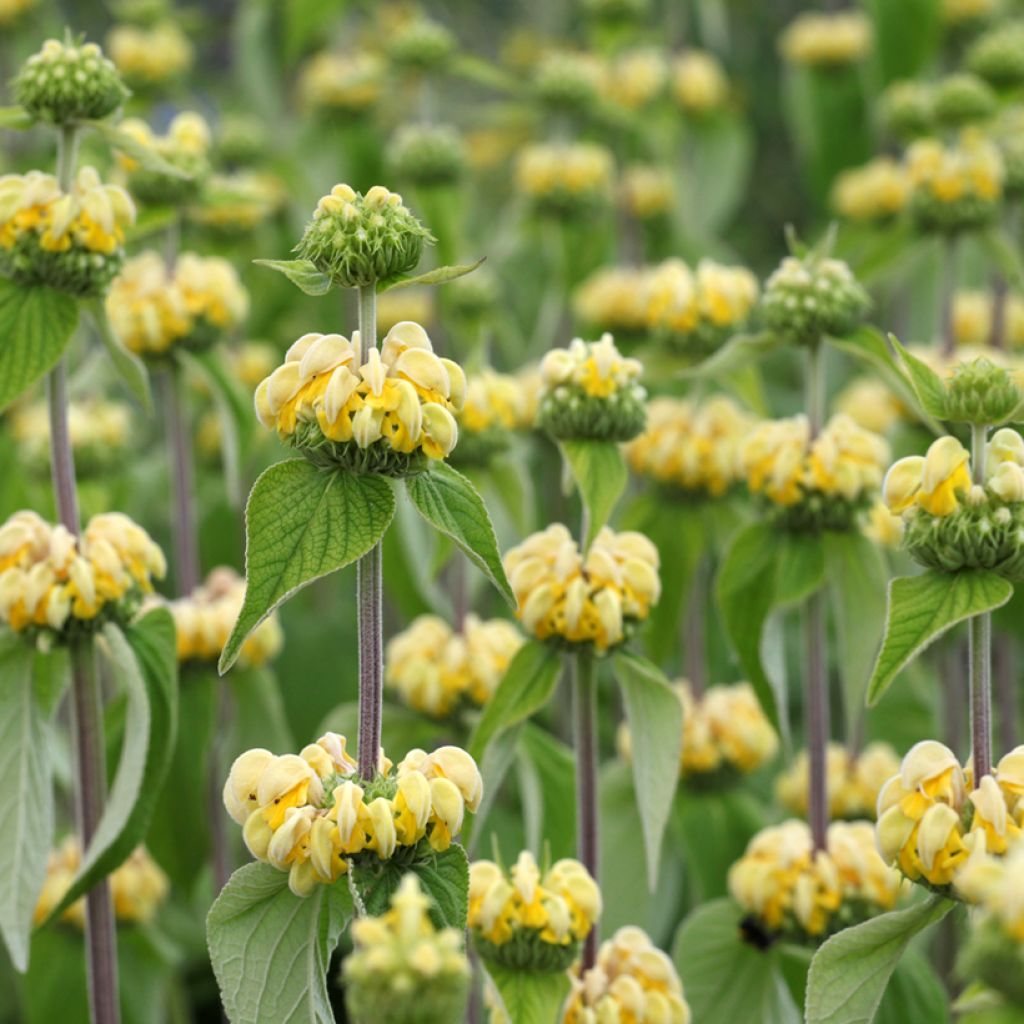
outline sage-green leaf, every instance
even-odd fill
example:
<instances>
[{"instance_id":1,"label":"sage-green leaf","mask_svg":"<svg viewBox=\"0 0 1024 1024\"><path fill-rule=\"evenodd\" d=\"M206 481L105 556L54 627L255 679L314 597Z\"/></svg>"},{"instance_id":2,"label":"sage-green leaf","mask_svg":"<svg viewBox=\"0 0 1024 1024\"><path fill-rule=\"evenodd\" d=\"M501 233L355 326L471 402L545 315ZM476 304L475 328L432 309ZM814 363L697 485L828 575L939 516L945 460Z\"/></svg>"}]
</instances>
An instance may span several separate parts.
<instances>
[{"instance_id":1,"label":"sage-green leaf","mask_svg":"<svg viewBox=\"0 0 1024 1024\"><path fill-rule=\"evenodd\" d=\"M335 1024L326 982L332 952L354 909L345 878L330 886L317 885L308 897L297 897L288 888L288 874L263 863L249 863L235 872L211 908L205 924L211 962L218 982L225 1012L232 1024Z\"/></svg>"},{"instance_id":2,"label":"sage-green leaf","mask_svg":"<svg viewBox=\"0 0 1024 1024\"><path fill-rule=\"evenodd\" d=\"M414 857L409 860L392 859L384 862L372 857L350 868L352 886L358 895L363 911L372 916L377 916L389 910L391 897L397 890L405 874L411 872L417 876L423 890L434 901L429 913L437 927L453 927L460 930L466 928L468 907L469 867L468 857L462 846L454 843L441 853L435 852L425 840L417 846Z\"/></svg>"},{"instance_id":3,"label":"sage-green leaf","mask_svg":"<svg viewBox=\"0 0 1024 1024\"><path fill-rule=\"evenodd\" d=\"M904 1024L912 1020L926 1021L930 1024L949 1024L950 1018L949 996L945 986L933 967L922 953L912 948L906 950L896 967L879 1006L875 1024Z\"/></svg>"},{"instance_id":4,"label":"sage-green leaf","mask_svg":"<svg viewBox=\"0 0 1024 1024\"><path fill-rule=\"evenodd\" d=\"M47 853L52 847L54 822L51 741L47 717L37 698L34 682L34 649L20 640L0 653L0 779L0 818L4 823L4 838L0 846L0 932L16 971L27 970L33 916L46 874Z\"/></svg>"},{"instance_id":5,"label":"sage-green leaf","mask_svg":"<svg viewBox=\"0 0 1024 1024\"><path fill-rule=\"evenodd\" d=\"M469 751L478 761L495 737L509 728L527 719L548 703L554 692L561 671L561 659L554 648L536 640L529 640L519 649L494 693L486 705L470 739Z\"/></svg>"},{"instance_id":6,"label":"sage-green leaf","mask_svg":"<svg viewBox=\"0 0 1024 1024\"><path fill-rule=\"evenodd\" d=\"M867 699L869 706L876 704L901 670L924 649L957 623L1005 605L1013 594L1012 583L988 570L965 570L955 573L926 572L920 576L898 578L890 581L885 634L868 686Z\"/></svg>"},{"instance_id":7,"label":"sage-green leaf","mask_svg":"<svg viewBox=\"0 0 1024 1024\"><path fill-rule=\"evenodd\" d=\"M945 383L934 370L907 350L894 335L889 334L890 341L898 353L907 371L910 383L921 406L929 415L942 419L947 416L947 396Z\"/></svg>"},{"instance_id":8,"label":"sage-green leaf","mask_svg":"<svg viewBox=\"0 0 1024 1024\"><path fill-rule=\"evenodd\" d=\"M320 470L304 459L293 459L271 466L255 482L246 507L246 591L243 606L218 663L222 675L233 665L246 638L277 606L312 581L347 566L372 549L388 527L394 512L395 498L391 485L384 478Z\"/></svg>"},{"instance_id":9,"label":"sage-green leaf","mask_svg":"<svg viewBox=\"0 0 1024 1024\"><path fill-rule=\"evenodd\" d=\"M549 850L552 860L576 856L576 823L574 815L564 812L575 804L576 765L573 750L542 727L525 722L518 739L519 789L526 823L527 847L533 850Z\"/></svg>"},{"instance_id":10,"label":"sage-green leaf","mask_svg":"<svg viewBox=\"0 0 1024 1024\"><path fill-rule=\"evenodd\" d=\"M116 771L102 815L84 855L74 882L48 917L47 923L56 919L64 910L121 864L144 838L173 752L177 722L177 664L174 622L166 608L156 608L123 631L113 622L105 624L96 648L106 658L126 697L122 747Z\"/></svg>"},{"instance_id":11,"label":"sage-green leaf","mask_svg":"<svg viewBox=\"0 0 1024 1024\"><path fill-rule=\"evenodd\" d=\"M654 664L629 652L618 652L613 659L613 669L622 694L626 717L634 741L632 745L632 767L646 853L648 881L652 889L656 886L662 840L678 782L682 741L683 715L681 703L665 677Z\"/></svg>"},{"instance_id":12,"label":"sage-green leaf","mask_svg":"<svg viewBox=\"0 0 1024 1024\"><path fill-rule=\"evenodd\" d=\"M613 442L588 440L560 441L560 447L567 461L580 492L581 498L587 510L587 535L585 540L587 547L598 532L609 520L612 511L625 488L628 478L626 463L619 445Z\"/></svg>"},{"instance_id":13,"label":"sage-green leaf","mask_svg":"<svg viewBox=\"0 0 1024 1024\"><path fill-rule=\"evenodd\" d=\"M25 130L33 126L35 121L31 114L23 107L15 105L13 106L0 107L0 128L15 130Z\"/></svg>"},{"instance_id":14,"label":"sage-green leaf","mask_svg":"<svg viewBox=\"0 0 1024 1024\"><path fill-rule=\"evenodd\" d=\"M506 600L514 607L516 601L505 574L493 527L484 502L469 480L445 462L437 461L427 471L406 479L407 491L411 500L424 519L451 539L490 580Z\"/></svg>"},{"instance_id":15,"label":"sage-green leaf","mask_svg":"<svg viewBox=\"0 0 1024 1024\"><path fill-rule=\"evenodd\" d=\"M411 286L421 286L440 285L467 275L479 267L487 257L482 257L472 263L449 266L442 266L421 274L412 276L406 275L401 275L378 282L377 289L378 293Z\"/></svg>"},{"instance_id":16,"label":"sage-green leaf","mask_svg":"<svg viewBox=\"0 0 1024 1024\"><path fill-rule=\"evenodd\" d=\"M673 958L695 1021L705 1024L800 1024L801 1016L783 976L776 951L757 949L741 940L740 923L743 913L731 899L719 899L703 905L689 915L679 928L673 950Z\"/></svg>"},{"instance_id":17,"label":"sage-green leaf","mask_svg":"<svg viewBox=\"0 0 1024 1024\"><path fill-rule=\"evenodd\" d=\"M126 348L113 330L107 317L104 303L97 298L86 303L88 314L117 374L133 396L147 412L151 412L153 407L149 376L146 366L140 357Z\"/></svg>"},{"instance_id":18,"label":"sage-green leaf","mask_svg":"<svg viewBox=\"0 0 1024 1024\"><path fill-rule=\"evenodd\" d=\"M714 378L750 364L754 361L782 347L787 342L785 338L772 332L765 331L755 334L739 334L734 336L704 361L694 366L680 371L678 375L682 377L706 379Z\"/></svg>"},{"instance_id":19,"label":"sage-green leaf","mask_svg":"<svg viewBox=\"0 0 1024 1024\"><path fill-rule=\"evenodd\" d=\"M994 266L1010 284L1014 290L1024 289L1024 261L1020 254L1018 245L1005 229L992 228L979 233L978 238Z\"/></svg>"},{"instance_id":20,"label":"sage-green leaf","mask_svg":"<svg viewBox=\"0 0 1024 1024\"><path fill-rule=\"evenodd\" d=\"M510 1024L554 1024L561 1019L561 1010L572 987L566 971L543 972L539 971L515 971L487 961L485 968L505 1009Z\"/></svg>"},{"instance_id":21,"label":"sage-green leaf","mask_svg":"<svg viewBox=\"0 0 1024 1024\"><path fill-rule=\"evenodd\" d=\"M73 334L77 321L77 304L72 297L42 285L24 285L0 277L0 411L53 368L61 357Z\"/></svg>"},{"instance_id":22,"label":"sage-green leaf","mask_svg":"<svg viewBox=\"0 0 1024 1024\"><path fill-rule=\"evenodd\" d=\"M307 295L318 297L326 294L331 289L331 280L327 275L318 270L311 261L302 259L296 260L276 260L258 259L253 261L257 265L267 267L281 273Z\"/></svg>"},{"instance_id":23,"label":"sage-green leaf","mask_svg":"<svg viewBox=\"0 0 1024 1024\"><path fill-rule=\"evenodd\" d=\"M81 122L99 133L107 144L135 161L146 170L177 179L190 179L192 175L168 162L156 150L142 142L133 135L108 122L100 120L89 120Z\"/></svg>"},{"instance_id":24,"label":"sage-green leaf","mask_svg":"<svg viewBox=\"0 0 1024 1024\"><path fill-rule=\"evenodd\" d=\"M798 605L821 587L825 579L825 551L821 534L798 534L783 532L776 535L777 554L773 607L790 607Z\"/></svg>"},{"instance_id":25,"label":"sage-green leaf","mask_svg":"<svg viewBox=\"0 0 1024 1024\"><path fill-rule=\"evenodd\" d=\"M942 919L954 906L953 902L940 896L932 896L908 908L883 914L834 935L821 946L812 960L808 979L805 1011L807 1024L869 1024L874 1018L890 978L911 939L924 929Z\"/></svg>"}]
</instances>

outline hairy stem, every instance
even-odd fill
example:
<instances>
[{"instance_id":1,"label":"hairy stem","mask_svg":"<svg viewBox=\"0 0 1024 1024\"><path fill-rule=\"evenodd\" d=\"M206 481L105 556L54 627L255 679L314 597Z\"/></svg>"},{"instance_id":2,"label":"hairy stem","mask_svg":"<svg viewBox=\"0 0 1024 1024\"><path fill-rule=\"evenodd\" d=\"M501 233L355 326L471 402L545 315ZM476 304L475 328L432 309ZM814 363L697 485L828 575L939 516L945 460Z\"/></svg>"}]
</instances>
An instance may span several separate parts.
<instances>
[{"instance_id":1,"label":"hairy stem","mask_svg":"<svg viewBox=\"0 0 1024 1024\"><path fill-rule=\"evenodd\" d=\"M574 742L576 754L577 830L577 844L578 858L595 880L599 881L599 854L600 846L598 792L597 703L597 681L594 655L589 651L580 651L570 656L574 711ZM586 938L583 953L583 970L589 969L596 961L598 934L596 926Z\"/></svg>"},{"instance_id":2,"label":"hairy stem","mask_svg":"<svg viewBox=\"0 0 1024 1024\"><path fill-rule=\"evenodd\" d=\"M357 564L357 594L359 661L359 731L358 746L359 770L362 778L369 780L377 774L381 742L383 691L382 545L379 541ZM359 288L359 328L363 358L376 344L376 290L373 284Z\"/></svg>"},{"instance_id":3,"label":"hairy stem","mask_svg":"<svg viewBox=\"0 0 1024 1024\"><path fill-rule=\"evenodd\" d=\"M200 583L200 562L194 498L194 471L191 438L187 423L182 391L181 370L175 363L160 375L161 396L165 420L165 432L171 475L172 524L175 556L175 578L179 595L184 596L191 594Z\"/></svg>"},{"instance_id":4,"label":"hairy stem","mask_svg":"<svg viewBox=\"0 0 1024 1024\"><path fill-rule=\"evenodd\" d=\"M973 752L974 784L979 785L982 778L991 773L992 756L991 723L992 622L990 612L973 617L969 623L969 670L972 748ZM988 427L975 423L972 428L972 464L974 483L981 484L984 479Z\"/></svg>"},{"instance_id":5,"label":"hairy stem","mask_svg":"<svg viewBox=\"0 0 1024 1024\"><path fill-rule=\"evenodd\" d=\"M707 687L708 677L705 606L708 576L706 556L700 556L694 574L689 603L685 611L684 630L684 640L686 675L695 698L702 696Z\"/></svg>"}]
</instances>

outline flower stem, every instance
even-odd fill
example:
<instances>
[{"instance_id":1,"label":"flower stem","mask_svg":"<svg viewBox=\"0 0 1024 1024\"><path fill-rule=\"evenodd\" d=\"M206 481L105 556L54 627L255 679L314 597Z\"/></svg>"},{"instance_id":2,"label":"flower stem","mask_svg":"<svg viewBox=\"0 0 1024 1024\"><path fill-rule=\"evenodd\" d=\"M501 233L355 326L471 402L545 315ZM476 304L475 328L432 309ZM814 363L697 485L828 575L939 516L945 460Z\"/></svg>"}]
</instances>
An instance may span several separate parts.
<instances>
[{"instance_id":1,"label":"flower stem","mask_svg":"<svg viewBox=\"0 0 1024 1024\"><path fill-rule=\"evenodd\" d=\"M819 340L806 347L806 376L805 385L806 409L810 432L810 440L814 440L820 432L824 422L825 408L825 351L823 343Z\"/></svg>"},{"instance_id":2,"label":"flower stem","mask_svg":"<svg viewBox=\"0 0 1024 1024\"><path fill-rule=\"evenodd\" d=\"M377 773L381 743L383 691L382 545L379 541L357 564L357 593L359 660L359 726L358 751L360 776L366 780L372 780ZM359 331L363 358L376 344L376 287L372 284L359 289Z\"/></svg>"},{"instance_id":3,"label":"flower stem","mask_svg":"<svg viewBox=\"0 0 1024 1024\"><path fill-rule=\"evenodd\" d=\"M805 609L804 629L805 651L805 709L809 767L808 815L815 850L826 850L829 815L827 787L827 747L829 736L829 697L826 665L825 594L822 588L809 597Z\"/></svg>"},{"instance_id":4,"label":"flower stem","mask_svg":"<svg viewBox=\"0 0 1024 1024\"><path fill-rule=\"evenodd\" d=\"M570 657L570 666L574 706L574 738L576 754L577 828L577 844L578 858L595 880L599 882L599 852L600 846L598 792L597 703L596 666L593 653L582 649ZM590 969L596 962L598 933L595 927L586 938L583 953L583 970Z\"/></svg>"},{"instance_id":5,"label":"flower stem","mask_svg":"<svg viewBox=\"0 0 1024 1024\"><path fill-rule=\"evenodd\" d=\"M973 753L974 785L978 786L983 777L991 773L992 757L991 740L992 730L991 719L992 625L990 612L972 618L969 623L969 669L972 749ZM974 483L980 485L984 481L987 438L987 426L975 423L972 428L972 466Z\"/></svg>"},{"instance_id":6,"label":"flower stem","mask_svg":"<svg viewBox=\"0 0 1024 1024\"><path fill-rule=\"evenodd\" d=\"M943 356L952 357L955 347L955 341L953 319L953 308L957 279L957 259L958 249L955 235L951 235L943 243L942 289L940 295L940 338Z\"/></svg>"},{"instance_id":7,"label":"flower stem","mask_svg":"<svg viewBox=\"0 0 1024 1024\"><path fill-rule=\"evenodd\" d=\"M697 699L703 695L707 687L708 675L705 606L707 595L708 568L706 556L700 555L695 569L688 607L686 608L684 620L684 642L686 673L693 696Z\"/></svg>"}]
</instances>

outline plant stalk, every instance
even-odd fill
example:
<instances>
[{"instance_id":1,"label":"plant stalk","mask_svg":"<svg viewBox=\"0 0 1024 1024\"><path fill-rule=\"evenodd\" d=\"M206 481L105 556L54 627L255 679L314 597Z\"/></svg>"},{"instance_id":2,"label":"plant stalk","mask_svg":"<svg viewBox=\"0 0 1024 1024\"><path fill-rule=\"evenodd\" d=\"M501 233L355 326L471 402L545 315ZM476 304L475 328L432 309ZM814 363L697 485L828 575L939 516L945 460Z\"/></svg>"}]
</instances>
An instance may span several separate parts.
<instances>
[{"instance_id":1,"label":"plant stalk","mask_svg":"<svg viewBox=\"0 0 1024 1024\"><path fill-rule=\"evenodd\" d=\"M577 831L577 857L599 884L599 855L600 847L598 789L597 690L596 664L593 653L588 650L581 650L570 657L570 671L572 683L574 711L574 739L576 755ZM583 951L583 970L587 970L596 963L598 931L595 926L586 938Z\"/></svg>"},{"instance_id":2,"label":"plant stalk","mask_svg":"<svg viewBox=\"0 0 1024 1024\"><path fill-rule=\"evenodd\" d=\"M379 756L381 746L383 691L383 671L382 546L379 541L357 562L357 589L359 668L359 725L358 752L360 777L371 781L378 772ZM364 358L371 349L376 347L376 287L372 284L359 289L359 326L362 354Z\"/></svg>"},{"instance_id":3,"label":"plant stalk","mask_svg":"<svg viewBox=\"0 0 1024 1024\"><path fill-rule=\"evenodd\" d=\"M951 357L955 349L955 341L953 319L953 308L957 279L957 262L958 248L956 236L950 236L943 244L942 291L940 295L940 338L943 354L947 357Z\"/></svg>"},{"instance_id":4,"label":"plant stalk","mask_svg":"<svg viewBox=\"0 0 1024 1024\"><path fill-rule=\"evenodd\" d=\"M165 420L165 432L171 475L172 523L175 555L175 576L178 594L183 597L191 594L200 584L200 559L194 497L195 481L192 446L183 399L181 370L177 364L173 364L160 375L161 396Z\"/></svg>"},{"instance_id":5,"label":"plant stalk","mask_svg":"<svg viewBox=\"0 0 1024 1024\"><path fill-rule=\"evenodd\" d=\"M992 726L991 719L992 697L991 677L992 671L992 622L990 612L971 618L969 624L969 670L972 750L975 788L979 785L982 778L992 772ZM981 484L984 479L988 427L982 424L973 424L972 429L972 464L974 483Z\"/></svg>"},{"instance_id":6,"label":"plant stalk","mask_svg":"<svg viewBox=\"0 0 1024 1024\"><path fill-rule=\"evenodd\" d=\"M706 692L708 680L707 647L705 608L707 596L708 569L706 556L701 555L698 560L691 589L689 604L685 612L684 633L686 675L694 698L699 698Z\"/></svg>"}]
</instances>

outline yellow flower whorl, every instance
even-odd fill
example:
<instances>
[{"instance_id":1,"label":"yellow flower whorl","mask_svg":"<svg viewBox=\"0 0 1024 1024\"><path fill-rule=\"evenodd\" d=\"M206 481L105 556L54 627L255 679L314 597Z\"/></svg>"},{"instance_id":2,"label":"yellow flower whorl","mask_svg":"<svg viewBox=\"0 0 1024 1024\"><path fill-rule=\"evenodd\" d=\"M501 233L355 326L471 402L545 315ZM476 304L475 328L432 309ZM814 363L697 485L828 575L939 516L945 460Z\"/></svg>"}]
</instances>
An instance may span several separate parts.
<instances>
[{"instance_id":1,"label":"yellow flower whorl","mask_svg":"<svg viewBox=\"0 0 1024 1024\"><path fill-rule=\"evenodd\" d=\"M677 56L672 64L672 95L679 106L687 113L702 115L721 109L729 98L729 81L720 62L713 54L701 50L689 49Z\"/></svg>"},{"instance_id":2,"label":"yellow flower whorl","mask_svg":"<svg viewBox=\"0 0 1024 1024\"><path fill-rule=\"evenodd\" d=\"M70 442L75 455L76 471L81 474L101 471L122 456L129 443L132 415L129 406L123 403L98 398L81 401L71 400L67 411ZM48 409L44 401L14 408L11 414L11 431L19 452L28 464L49 469L50 452L49 447L50 430Z\"/></svg>"},{"instance_id":3,"label":"yellow flower whorl","mask_svg":"<svg viewBox=\"0 0 1024 1024\"><path fill-rule=\"evenodd\" d=\"M179 27L172 21L164 21L149 27L123 24L114 26L107 37L106 49L114 63L128 82L137 88L150 88L161 85L179 77L191 67L194 55L192 43Z\"/></svg>"},{"instance_id":4,"label":"yellow flower whorl","mask_svg":"<svg viewBox=\"0 0 1024 1024\"><path fill-rule=\"evenodd\" d=\"M851 11L837 12L807 12L799 15L783 32L778 47L784 59L790 64L814 67L839 67L859 62L869 54L873 43L872 23L862 11Z\"/></svg>"},{"instance_id":5,"label":"yellow flower whorl","mask_svg":"<svg viewBox=\"0 0 1024 1024\"><path fill-rule=\"evenodd\" d=\"M608 203L612 194L614 175L614 163L611 153L602 146L590 143L572 143L544 144L535 143L522 150L518 156L515 168L515 184L518 191L532 201L540 211L560 215L568 215L585 212Z\"/></svg>"},{"instance_id":6,"label":"yellow flower whorl","mask_svg":"<svg viewBox=\"0 0 1024 1024\"><path fill-rule=\"evenodd\" d=\"M901 164L889 157L878 157L859 167L849 169L840 173L833 187L831 198L832 206L840 216L856 222L884 222L902 212L906 207L910 193L910 183L906 169Z\"/></svg>"},{"instance_id":7,"label":"yellow flower whorl","mask_svg":"<svg viewBox=\"0 0 1024 1024\"><path fill-rule=\"evenodd\" d=\"M368 53L341 54L325 51L313 56L302 69L299 80L299 94L304 104L311 108L349 113L362 113L374 106L381 98L384 82L384 65L378 56Z\"/></svg>"}]
</instances>

